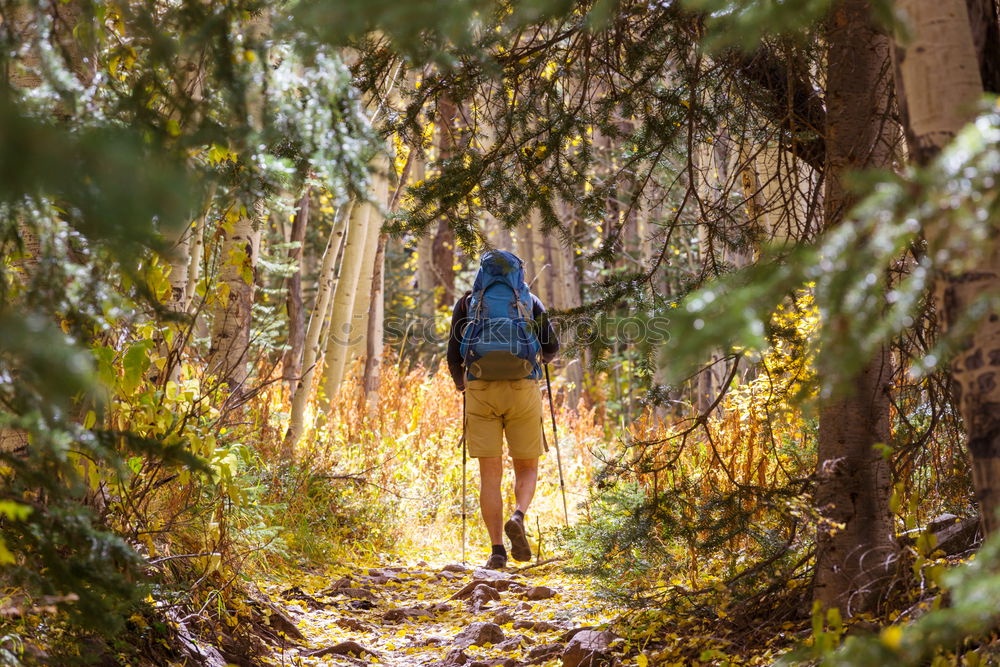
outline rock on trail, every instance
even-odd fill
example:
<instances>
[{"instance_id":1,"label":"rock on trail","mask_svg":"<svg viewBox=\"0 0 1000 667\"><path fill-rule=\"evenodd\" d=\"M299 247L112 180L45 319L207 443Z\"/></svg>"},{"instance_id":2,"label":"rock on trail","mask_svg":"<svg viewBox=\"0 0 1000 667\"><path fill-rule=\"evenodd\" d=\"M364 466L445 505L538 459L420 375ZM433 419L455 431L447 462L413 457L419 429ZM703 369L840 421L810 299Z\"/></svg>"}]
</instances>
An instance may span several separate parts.
<instances>
[{"instance_id":1,"label":"rock on trail","mask_svg":"<svg viewBox=\"0 0 1000 667\"><path fill-rule=\"evenodd\" d=\"M521 572L488 570L453 564L437 567L422 562L414 566L384 565L377 567L340 568L333 577L303 574L291 582L277 582L264 586L276 609L280 610L301 637L267 659L273 665L387 665L403 667L486 667L499 666L588 667L635 664L634 659L622 659L614 650L620 643L606 627L620 611L594 598L585 581L569 577L556 565L551 564Z\"/></svg>"}]
</instances>

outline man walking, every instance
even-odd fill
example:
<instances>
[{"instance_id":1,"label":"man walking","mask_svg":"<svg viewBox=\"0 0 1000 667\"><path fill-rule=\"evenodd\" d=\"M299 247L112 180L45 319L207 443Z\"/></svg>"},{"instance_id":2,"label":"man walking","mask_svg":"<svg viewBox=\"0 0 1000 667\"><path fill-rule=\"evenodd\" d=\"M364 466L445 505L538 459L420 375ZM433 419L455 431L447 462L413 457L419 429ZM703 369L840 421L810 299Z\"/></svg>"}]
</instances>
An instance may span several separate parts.
<instances>
[{"instance_id":1,"label":"man walking","mask_svg":"<svg viewBox=\"0 0 1000 667\"><path fill-rule=\"evenodd\" d=\"M535 492L539 457L543 453L542 404L538 380L543 376L540 363L549 363L558 352L559 344L540 300L530 292L524 278L523 262L513 253L495 250L484 253L472 290L461 297L454 308L447 354L449 369L458 390L465 392L465 438L469 455L479 461L481 513L492 543L492 552L486 564L487 568L498 569L506 566L508 556L503 542L501 528L510 541L512 558L519 561L530 561L531 553L524 527L524 518ZM516 509L504 524L501 484L503 474L502 443L505 435L514 470Z\"/></svg>"}]
</instances>

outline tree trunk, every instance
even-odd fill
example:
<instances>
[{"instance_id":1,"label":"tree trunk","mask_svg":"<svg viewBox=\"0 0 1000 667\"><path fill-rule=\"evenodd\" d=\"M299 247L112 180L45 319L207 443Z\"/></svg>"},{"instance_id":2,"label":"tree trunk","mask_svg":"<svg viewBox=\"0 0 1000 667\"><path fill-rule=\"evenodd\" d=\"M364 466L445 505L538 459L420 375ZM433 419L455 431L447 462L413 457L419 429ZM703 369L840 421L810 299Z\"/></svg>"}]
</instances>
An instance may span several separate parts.
<instances>
[{"instance_id":1,"label":"tree trunk","mask_svg":"<svg viewBox=\"0 0 1000 667\"><path fill-rule=\"evenodd\" d=\"M705 144L692 155L697 180L696 189L704 210L709 212L727 208L733 185L730 181L733 164L736 160L728 141L718 140L710 144ZM754 256L748 249L735 249L732 243L738 231L732 228L743 222L738 220L726 227L727 218L719 221L703 220L699 228L699 246L704 266L714 272L737 270L750 264ZM723 361L725 355L720 351L714 351L706 367L697 375L693 384L694 397L692 402L698 415L707 415L721 393L729 389L724 384L731 374L730 363L741 363L737 360ZM749 223L760 224L761 208L755 173L745 168L740 176L746 202L746 211ZM722 407L716 406L714 413L719 414ZM709 228L715 228L718 234L711 233Z\"/></svg>"},{"instance_id":2,"label":"tree trunk","mask_svg":"<svg viewBox=\"0 0 1000 667\"><path fill-rule=\"evenodd\" d=\"M187 291L188 283L188 273L190 269L190 246L192 226L188 226L179 233L173 241L167 253L167 260L171 270L168 278L171 288L166 306L171 310L181 312L186 310L189 296Z\"/></svg>"},{"instance_id":3,"label":"tree trunk","mask_svg":"<svg viewBox=\"0 0 1000 667\"><path fill-rule=\"evenodd\" d=\"M415 276L418 293L418 308L421 316L430 319L434 317L436 303L433 252L434 233L426 232L419 237L416 242L416 267ZM422 152L412 158L412 183L422 183L425 178L426 170L425 156ZM415 147L413 150L422 150Z\"/></svg>"},{"instance_id":4,"label":"tree trunk","mask_svg":"<svg viewBox=\"0 0 1000 667\"><path fill-rule=\"evenodd\" d=\"M432 241L432 263L435 282L435 288L441 288L437 303L437 307L451 307L457 298L455 291L455 254L454 249L455 241L454 234L446 218L442 218L439 222ZM446 160L455 154L456 106L449 98L443 97L438 101L439 123L438 146L438 160Z\"/></svg>"},{"instance_id":5,"label":"tree trunk","mask_svg":"<svg viewBox=\"0 0 1000 667\"><path fill-rule=\"evenodd\" d=\"M368 220L372 212L369 204L358 202L352 210L339 275L333 300L326 345L325 360L324 396L323 405L327 407L341 385L347 364L351 347L352 319L354 312L354 303L358 289L368 231Z\"/></svg>"},{"instance_id":6,"label":"tree trunk","mask_svg":"<svg viewBox=\"0 0 1000 667\"><path fill-rule=\"evenodd\" d=\"M974 34L970 27L965 5L957 0L899 0L898 5L913 34L913 41L897 52L902 55L899 65L908 111L908 137L914 141L909 150L918 163L927 164L970 120L983 90ZM1000 530L997 513L1000 508L1000 388L996 371L1000 345L1000 317L992 313L981 321L952 362L950 368L967 434L967 444L971 460L973 485L980 508L984 532L987 536ZM933 297L939 320L944 329L951 327L980 295L1000 289L1000 252L996 244L978 264L966 273L938 276ZM925 232L932 249L947 232L946 228L929 228Z\"/></svg>"},{"instance_id":7,"label":"tree trunk","mask_svg":"<svg viewBox=\"0 0 1000 667\"><path fill-rule=\"evenodd\" d=\"M374 407L372 401L378 388L380 380L380 372L384 351L384 314L385 310L384 295L385 248L388 239L385 234L380 233L374 263L374 271L371 289L370 307L368 316L367 327L365 365L362 385L362 389L367 400L369 411Z\"/></svg>"},{"instance_id":8,"label":"tree trunk","mask_svg":"<svg viewBox=\"0 0 1000 667\"><path fill-rule=\"evenodd\" d=\"M968 13L973 42L979 66L981 81L984 91L995 94L1000 93L1000 14L1000 4L995 0L965 0Z\"/></svg>"},{"instance_id":9,"label":"tree trunk","mask_svg":"<svg viewBox=\"0 0 1000 667\"><path fill-rule=\"evenodd\" d=\"M889 441L889 399L890 357L882 347L851 382L847 395L824 399L820 405L816 503L823 518L817 532L817 562L813 598L827 608L837 607L845 617L875 608L896 566L897 550L889 502L891 481L888 463L875 446ZM846 175L854 170L890 165L896 129L890 122L889 39L874 29L868 0L837 0L833 7L828 32L825 224L827 229L837 226L856 201L843 184ZM836 326L836 322L825 322L824 326Z\"/></svg>"},{"instance_id":10,"label":"tree trunk","mask_svg":"<svg viewBox=\"0 0 1000 667\"><path fill-rule=\"evenodd\" d=\"M291 460L294 455L294 447L304 431L305 410L313 383L324 322L328 315L334 292L339 281L336 277L336 260L345 241L344 231L356 205L352 200L341 209L324 252L318 280L316 300L309 321L303 344L302 373L296 380L292 403L288 430L285 437L283 456L284 460Z\"/></svg>"},{"instance_id":11,"label":"tree trunk","mask_svg":"<svg viewBox=\"0 0 1000 667\"><path fill-rule=\"evenodd\" d=\"M259 250L260 235L259 222L264 216L264 205L262 199L254 203L252 214L249 210L234 221L231 231L227 231L220 252L219 286L225 286L226 293L217 302L214 312L209 359L209 370L227 383L231 391L240 392L249 374L248 370L251 318L255 281L254 277Z\"/></svg>"},{"instance_id":12,"label":"tree trunk","mask_svg":"<svg viewBox=\"0 0 1000 667\"><path fill-rule=\"evenodd\" d=\"M517 255L523 260L526 280L530 285L534 281L537 273L534 255L534 234L536 233L537 221L537 212L533 210L529 215L528 220L520 225L516 233L517 251Z\"/></svg>"},{"instance_id":13,"label":"tree trunk","mask_svg":"<svg viewBox=\"0 0 1000 667\"><path fill-rule=\"evenodd\" d=\"M289 241L297 245L290 250L288 258L296 264L295 272L289 277L287 286L288 346L283 358L283 380L293 389L302 371L303 346L305 337L305 318L302 295L302 268L303 246L309 218L310 206L310 189L307 185L301 197L293 223Z\"/></svg>"},{"instance_id":14,"label":"tree trunk","mask_svg":"<svg viewBox=\"0 0 1000 667\"><path fill-rule=\"evenodd\" d=\"M3 36L3 41L18 46L26 42L33 42L16 64L7 62L8 83L13 89L36 89L42 84L42 79L36 71L41 65L41 53L46 50L53 54L60 52L66 56L66 63L77 78L86 83L93 79L97 59L94 53L85 53L80 41L74 37L73 31L80 26L85 16L81 3L74 1L54 3L49 9L54 20L48 24L53 29L50 34L43 34L39 13L46 9L28 4L15 3L9 12L10 24L0 26L8 34ZM14 273L21 273L20 281L26 285L32 281L42 254L43 244L39 231L18 214L17 226L20 243L20 257L13 262ZM16 451L29 446L28 432L15 428L0 428L0 452ZM56 110L56 117L64 118L66 114L60 103ZM88 28L83 34L92 32Z\"/></svg>"},{"instance_id":15,"label":"tree trunk","mask_svg":"<svg viewBox=\"0 0 1000 667\"><path fill-rule=\"evenodd\" d=\"M210 213L217 187L213 182L209 187L203 214L199 216L192 231L189 252L189 265L187 273L187 284L185 290L188 301L185 308L190 308L196 293L197 284L200 277L204 255L205 238L204 233L207 219Z\"/></svg>"},{"instance_id":16,"label":"tree trunk","mask_svg":"<svg viewBox=\"0 0 1000 667\"><path fill-rule=\"evenodd\" d=\"M556 281L553 302L547 307L562 310L574 309L582 304L575 260L575 245L571 236L569 244L554 242L554 253L553 272ZM584 380L583 359L561 359L561 373L568 382L567 391L567 402L572 406L576 406L581 395ZM564 215L563 219L572 231L573 226L570 215ZM568 212L566 205L560 202L561 210ZM560 330L559 322L554 323L558 335Z\"/></svg>"},{"instance_id":17,"label":"tree trunk","mask_svg":"<svg viewBox=\"0 0 1000 667\"><path fill-rule=\"evenodd\" d=\"M383 156L375 160L375 169L370 196L373 203L365 204L369 209L366 236L357 291L353 306L351 322L350 346L346 363L348 365L365 354L367 346L368 320L371 304L372 284L375 272L375 264L381 229L384 219L384 209L387 205L388 189L388 171L391 167L389 160Z\"/></svg>"},{"instance_id":18,"label":"tree trunk","mask_svg":"<svg viewBox=\"0 0 1000 667\"><path fill-rule=\"evenodd\" d=\"M546 307L552 307L555 302L555 284L556 280L555 271L555 261L553 248L553 244L559 242L553 240L554 229L543 232L541 251L544 258L544 276L539 286L540 292L539 296L541 297Z\"/></svg>"},{"instance_id":19,"label":"tree trunk","mask_svg":"<svg viewBox=\"0 0 1000 667\"><path fill-rule=\"evenodd\" d=\"M910 146L910 153L919 164L927 164L973 116L976 104L984 91L972 33L964 3L957 0L897 0L897 4L914 37L900 53L899 68L906 102L909 130L917 145Z\"/></svg>"}]
</instances>

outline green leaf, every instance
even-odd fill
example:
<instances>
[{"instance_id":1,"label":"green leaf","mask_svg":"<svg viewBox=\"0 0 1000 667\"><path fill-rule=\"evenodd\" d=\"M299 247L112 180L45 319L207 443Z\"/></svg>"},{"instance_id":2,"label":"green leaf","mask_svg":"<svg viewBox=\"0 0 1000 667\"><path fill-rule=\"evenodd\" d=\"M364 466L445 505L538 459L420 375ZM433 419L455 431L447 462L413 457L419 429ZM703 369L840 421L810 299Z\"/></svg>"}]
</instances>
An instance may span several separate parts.
<instances>
[{"instance_id":1,"label":"green leaf","mask_svg":"<svg viewBox=\"0 0 1000 667\"><path fill-rule=\"evenodd\" d=\"M130 394L136 390L150 366L149 350L152 345L152 341L142 341L132 345L125 353L123 361L124 377L122 381L122 388L125 394Z\"/></svg>"},{"instance_id":2,"label":"green leaf","mask_svg":"<svg viewBox=\"0 0 1000 667\"><path fill-rule=\"evenodd\" d=\"M4 500L0 502L0 514L6 516L8 520L17 521L23 521L32 513L33 509L31 506L25 505L8 500Z\"/></svg>"}]
</instances>

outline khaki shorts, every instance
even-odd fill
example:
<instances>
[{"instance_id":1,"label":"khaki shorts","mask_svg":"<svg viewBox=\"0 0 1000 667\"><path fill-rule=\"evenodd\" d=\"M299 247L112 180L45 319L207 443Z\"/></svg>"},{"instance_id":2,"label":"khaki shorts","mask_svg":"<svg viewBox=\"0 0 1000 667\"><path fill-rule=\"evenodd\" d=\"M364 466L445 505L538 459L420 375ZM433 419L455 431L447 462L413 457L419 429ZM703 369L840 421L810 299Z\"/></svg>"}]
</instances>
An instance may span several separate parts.
<instances>
[{"instance_id":1,"label":"khaki shorts","mask_svg":"<svg viewBox=\"0 0 1000 667\"><path fill-rule=\"evenodd\" d=\"M529 379L488 381L472 380L466 382L466 439L470 457L498 457L502 455L502 438L506 434L509 456L516 459L531 459L540 457L543 452L542 429L542 406L540 389L536 380Z\"/></svg>"}]
</instances>

